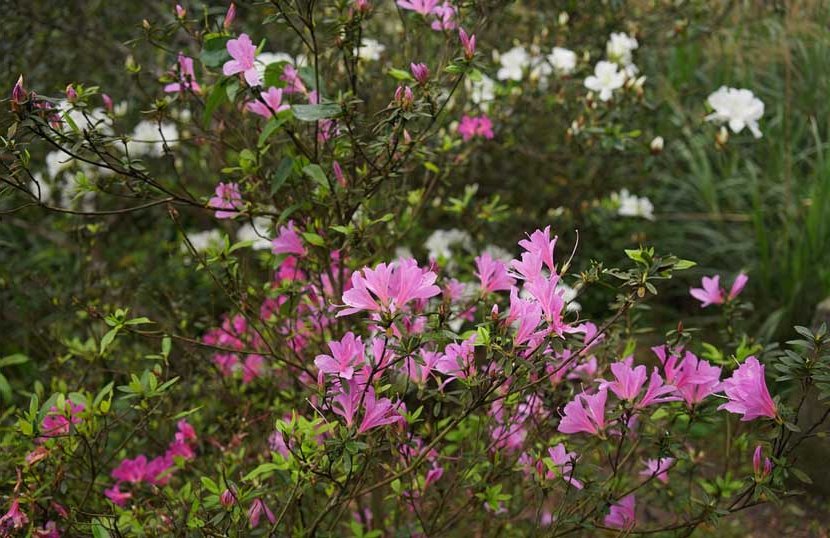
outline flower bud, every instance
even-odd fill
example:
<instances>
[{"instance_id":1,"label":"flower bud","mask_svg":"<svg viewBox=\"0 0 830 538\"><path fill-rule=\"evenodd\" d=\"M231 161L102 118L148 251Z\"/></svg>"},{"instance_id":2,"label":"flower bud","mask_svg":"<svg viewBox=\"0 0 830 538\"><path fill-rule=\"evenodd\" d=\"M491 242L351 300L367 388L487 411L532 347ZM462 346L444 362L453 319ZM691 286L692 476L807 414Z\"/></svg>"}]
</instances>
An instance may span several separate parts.
<instances>
[{"instance_id":1,"label":"flower bud","mask_svg":"<svg viewBox=\"0 0 830 538\"><path fill-rule=\"evenodd\" d=\"M232 25L236 17L236 12L237 12L236 8L235 3L232 2L229 7L224 20L223 24L223 28L227 31Z\"/></svg>"},{"instance_id":2,"label":"flower bud","mask_svg":"<svg viewBox=\"0 0 830 538\"><path fill-rule=\"evenodd\" d=\"M113 103L112 99L108 94L102 93L101 95L105 108L108 112L109 113L113 113L114 104Z\"/></svg>"},{"instance_id":3,"label":"flower bud","mask_svg":"<svg viewBox=\"0 0 830 538\"><path fill-rule=\"evenodd\" d=\"M372 8L371 2L368 0L354 0L353 5L354 9L360 13L368 13Z\"/></svg>"},{"instance_id":4,"label":"flower bud","mask_svg":"<svg viewBox=\"0 0 830 538\"><path fill-rule=\"evenodd\" d=\"M721 127L715 137L716 146L720 149L724 148L727 143L729 139L729 133L725 126L721 126Z\"/></svg>"},{"instance_id":5,"label":"flower bud","mask_svg":"<svg viewBox=\"0 0 830 538\"><path fill-rule=\"evenodd\" d=\"M220 496L220 502L225 508L233 506L236 502L236 497L233 492L229 489L225 489Z\"/></svg>"},{"instance_id":6,"label":"flower bud","mask_svg":"<svg viewBox=\"0 0 830 538\"><path fill-rule=\"evenodd\" d=\"M654 155L658 155L663 151L664 145L664 140L662 136L657 136L651 141L650 146L651 153Z\"/></svg>"},{"instance_id":7,"label":"flower bud","mask_svg":"<svg viewBox=\"0 0 830 538\"><path fill-rule=\"evenodd\" d=\"M335 177L338 182L343 188L347 188L347 183L341 166L338 161L334 160L332 164L333 174L334 172Z\"/></svg>"},{"instance_id":8,"label":"flower bud","mask_svg":"<svg viewBox=\"0 0 830 538\"><path fill-rule=\"evenodd\" d=\"M12 108L16 109L18 105L26 101L28 96L25 89L23 85L23 78L22 73L18 79L14 86L12 91L11 98Z\"/></svg>"},{"instance_id":9,"label":"flower bud","mask_svg":"<svg viewBox=\"0 0 830 538\"><path fill-rule=\"evenodd\" d=\"M566 26L568 23L570 18L568 13L564 11L559 13L558 18L558 24L561 26Z\"/></svg>"},{"instance_id":10,"label":"flower bud","mask_svg":"<svg viewBox=\"0 0 830 538\"><path fill-rule=\"evenodd\" d=\"M186 15L186 11L181 5L177 4L175 8L176 15L178 19L184 19Z\"/></svg>"},{"instance_id":11,"label":"flower bud","mask_svg":"<svg viewBox=\"0 0 830 538\"><path fill-rule=\"evenodd\" d=\"M65 92L67 100L72 103L76 102L78 98L78 94L71 83L66 86Z\"/></svg>"},{"instance_id":12,"label":"flower bud","mask_svg":"<svg viewBox=\"0 0 830 538\"><path fill-rule=\"evenodd\" d=\"M397 103L402 109L407 110L411 107L414 100L414 94L409 86L399 86L396 90L394 98Z\"/></svg>"},{"instance_id":13,"label":"flower bud","mask_svg":"<svg viewBox=\"0 0 830 538\"><path fill-rule=\"evenodd\" d=\"M428 67L423 63L411 63L410 66L412 75L419 84L425 85L429 78L430 73Z\"/></svg>"},{"instance_id":14,"label":"flower bud","mask_svg":"<svg viewBox=\"0 0 830 538\"><path fill-rule=\"evenodd\" d=\"M476 38L474 34L468 36L464 29L459 27L459 37L463 47L464 51L465 57L468 61L472 60L475 55L476 47Z\"/></svg>"}]
</instances>

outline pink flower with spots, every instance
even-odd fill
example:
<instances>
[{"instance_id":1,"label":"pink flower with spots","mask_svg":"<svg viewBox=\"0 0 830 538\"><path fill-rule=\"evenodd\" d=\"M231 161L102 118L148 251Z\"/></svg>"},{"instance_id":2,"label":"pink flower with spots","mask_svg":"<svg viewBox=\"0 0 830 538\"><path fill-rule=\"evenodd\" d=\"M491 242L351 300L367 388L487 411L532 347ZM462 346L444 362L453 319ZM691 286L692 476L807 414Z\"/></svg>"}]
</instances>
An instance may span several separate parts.
<instances>
[{"instance_id":1,"label":"pink flower with spots","mask_svg":"<svg viewBox=\"0 0 830 538\"><path fill-rule=\"evenodd\" d=\"M256 47L252 42L249 36L243 33L236 39L232 39L228 41L226 47L228 52L233 59L226 62L223 66L223 72L227 77L238 73L242 73L243 77L249 86L257 86L261 85L261 79L255 65Z\"/></svg>"},{"instance_id":2,"label":"pink flower with spots","mask_svg":"<svg viewBox=\"0 0 830 538\"><path fill-rule=\"evenodd\" d=\"M396 313L410 301L427 299L441 293L440 288L434 284L437 276L434 272L420 268L413 259L403 259L391 264L380 263L373 269L366 267L352 274L352 288L343 294L343 301L346 307L337 314L338 317L349 315L362 311L390 313Z\"/></svg>"},{"instance_id":3,"label":"pink flower with spots","mask_svg":"<svg viewBox=\"0 0 830 538\"><path fill-rule=\"evenodd\" d=\"M215 195L207 202L210 209L218 209L215 213L215 217L219 219L227 219L236 217L239 213L235 211L226 211L229 210L237 210L242 208L243 204L242 197L237 183L224 183L220 182L215 189Z\"/></svg>"},{"instance_id":4,"label":"pink flower with spots","mask_svg":"<svg viewBox=\"0 0 830 538\"><path fill-rule=\"evenodd\" d=\"M768 390L765 380L765 367L754 357L749 357L731 376L722 383L722 387L729 401L718 407L719 410L724 409L730 412L743 415L740 421L750 421L757 418L764 417L773 419L777 417L777 408Z\"/></svg>"},{"instance_id":5,"label":"pink flower with spots","mask_svg":"<svg viewBox=\"0 0 830 538\"><path fill-rule=\"evenodd\" d=\"M347 332L339 342L335 341L331 341L328 345L332 355L326 355L322 354L317 356L314 362L318 369L323 373L335 375L347 380L352 379L356 367L359 367L365 363L365 347L360 337L356 337L352 332Z\"/></svg>"}]
</instances>

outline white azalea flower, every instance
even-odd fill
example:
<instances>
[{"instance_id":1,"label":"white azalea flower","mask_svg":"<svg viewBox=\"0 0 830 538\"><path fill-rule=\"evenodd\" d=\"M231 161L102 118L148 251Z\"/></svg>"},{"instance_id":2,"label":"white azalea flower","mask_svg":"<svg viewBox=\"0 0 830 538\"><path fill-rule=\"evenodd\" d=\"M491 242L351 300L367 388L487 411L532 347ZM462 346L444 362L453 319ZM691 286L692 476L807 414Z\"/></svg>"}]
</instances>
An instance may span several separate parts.
<instances>
[{"instance_id":1,"label":"white azalea flower","mask_svg":"<svg viewBox=\"0 0 830 538\"><path fill-rule=\"evenodd\" d=\"M612 60L626 66L632 63L633 59L632 54L633 50L638 49L638 43L636 39L624 33L612 33L606 46L606 55Z\"/></svg>"},{"instance_id":2,"label":"white azalea flower","mask_svg":"<svg viewBox=\"0 0 830 538\"><path fill-rule=\"evenodd\" d=\"M376 40L368 38L364 38L362 41L357 53L359 59L366 61L375 61L379 60L386 47Z\"/></svg>"},{"instance_id":3,"label":"white azalea flower","mask_svg":"<svg viewBox=\"0 0 830 538\"><path fill-rule=\"evenodd\" d=\"M465 77L465 86L472 102L478 105L492 101L495 99L495 81L491 78L482 74L479 80L474 81L468 77Z\"/></svg>"},{"instance_id":4,"label":"white azalea flower","mask_svg":"<svg viewBox=\"0 0 830 538\"><path fill-rule=\"evenodd\" d=\"M548 61L553 68L558 73L564 75L570 74L575 70L577 62L577 57L576 53L568 49L559 47L554 47L552 53L547 56Z\"/></svg>"},{"instance_id":5,"label":"white azalea flower","mask_svg":"<svg viewBox=\"0 0 830 538\"><path fill-rule=\"evenodd\" d=\"M61 151L56 150L46 154L45 158L45 162L47 170L47 175L52 179L56 179L60 173L71 167L75 160Z\"/></svg>"},{"instance_id":6,"label":"white azalea flower","mask_svg":"<svg viewBox=\"0 0 830 538\"><path fill-rule=\"evenodd\" d=\"M448 230L435 230L426 241L424 245L427 250L430 259L438 259L442 258L448 260L452 258L452 246L459 246L467 250L472 249L472 239L468 232L456 229L450 229Z\"/></svg>"},{"instance_id":7,"label":"white azalea flower","mask_svg":"<svg viewBox=\"0 0 830 538\"><path fill-rule=\"evenodd\" d=\"M564 309L568 312L579 312L581 309L581 304L575 300L577 296L577 291L578 290L561 281L556 284L555 290L563 299L566 305Z\"/></svg>"},{"instance_id":8,"label":"white azalea flower","mask_svg":"<svg viewBox=\"0 0 830 538\"><path fill-rule=\"evenodd\" d=\"M498 80L508 80L521 81L523 76L523 72L530 64L531 59L526 49L522 46L516 46L505 53L500 55L499 59L501 66L497 73Z\"/></svg>"},{"instance_id":9,"label":"white azalea flower","mask_svg":"<svg viewBox=\"0 0 830 538\"><path fill-rule=\"evenodd\" d=\"M136 125L132 134L127 143L127 150L131 157L146 155L158 157L164 155L164 141L166 141L168 146L172 148L177 145L179 136L177 127L174 124L162 122L160 128L158 122L147 120L142 120Z\"/></svg>"},{"instance_id":10,"label":"white azalea flower","mask_svg":"<svg viewBox=\"0 0 830 538\"><path fill-rule=\"evenodd\" d=\"M738 89L723 86L708 97L707 102L715 111L707 116L705 120L721 123L727 123L734 133L739 133L747 126L755 138L761 138L762 134L757 123L764 114L764 104L761 100L754 96L753 92L747 89Z\"/></svg>"},{"instance_id":11,"label":"white azalea flower","mask_svg":"<svg viewBox=\"0 0 830 538\"><path fill-rule=\"evenodd\" d=\"M196 232L187 232L187 238L197 252L203 252L212 247L218 247L222 245L223 238L219 229L213 229ZM190 252L183 240L181 247L183 252Z\"/></svg>"},{"instance_id":12,"label":"white azalea flower","mask_svg":"<svg viewBox=\"0 0 830 538\"><path fill-rule=\"evenodd\" d=\"M237 241L253 241L251 248L255 250L261 250L268 249L272 246L270 239L272 235L271 231L271 220L264 217L258 217L253 219L253 224L247 223L238 229L236 236Z\"/></svg>"},{"instance_id":13,"label":"white azalea flower","mask_svg":"<svg viewBox=\"0 0 830 538\"><path fill-rule=\"evenodd\" d=\"M611 99L614 91L620 88L624 85L626 78L625 72L618 69L619 66L615 63L606 61L599 61L595 67L594 75L589 76L585 79L584 84L586 88L599 93L600 100L607 101Z\"/></svg>"},{"instance_id":14,"label":"white azalea flower","mask_svg":"<svg viewBox=\"0 0 830 538\"><path fill-rule=\"evenodd\" d=\"M639 217L654 221L654 207L650 200L646 197L638 197L632 194L627 189L623 189L618 193L614 193L611 198L618 203L619 207L617 212L619 216L628 217Z\"/></svg>"}]
</instances>

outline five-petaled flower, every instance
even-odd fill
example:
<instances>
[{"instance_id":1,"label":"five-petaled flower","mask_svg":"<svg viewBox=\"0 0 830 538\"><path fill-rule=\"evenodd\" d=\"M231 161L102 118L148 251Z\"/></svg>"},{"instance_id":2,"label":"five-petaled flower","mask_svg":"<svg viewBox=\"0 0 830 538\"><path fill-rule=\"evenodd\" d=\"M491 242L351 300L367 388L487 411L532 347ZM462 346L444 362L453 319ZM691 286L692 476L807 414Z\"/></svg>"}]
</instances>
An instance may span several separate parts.
<instances>
[{"instance_id":1,"label":"five-petaled flower","mask_svg":"<svg viewBox=\"0 0 830 538\"><path fill-rule=\"evenodd\" d=\"M227 50L233 59L226 62L223 66L223 73L227 76L242 73L245 80L249 86L257 86L261 85L261 79L255 63L256 53L256 47L252 42L249 36L243 33L236 39L232 39L227 42Z\"/></svg>"},{"instance_id":2,"label":"five-petaled flower","mask_svg":"<svg viewBox=\"0 0 830 538\"><path fill-rule=\"evenodd\" d=\"M758 126L758 122L764 114L764 103L759 99L748 89L737 89L723 86L707 98L707 102L714 111L706 117L706 120L721 123L727 123L734 133L739 133L747 126L755 138L761 138L762 134Z\"/></svg>"},{"instance_id":3,"label":"five-petaled flower","mask_svg":"<svg viewBox=\"0 0 830 538\"><path fill-rule=\"evenodd\" d=\"M270 118L281 112L289 109L290 105L282 103L283 89L272 87L266 91L262 92L259 99L247 103L246 109L256 114L266 118Z\"/></svg>"},{"instance_id":4,"label":"five-petaled flower","mask_svg":"<svg viewBox=\"0 0 830 538\"><path fill-rule=\"evenodd\" d=\"M718 409L725 409L730 412L743 415L740 421L750 421L760 417L764 417L773 419L777 417L778 413L776 405L769 393L765 379L765 368L754 356L748 358L732 375L722 383L722 388L729 401L721 405Z\"/></svg>"},{"instance_id":5,"label":"five-petaled flower","mask_svg":"<svg viewBox=\"0 0 830 538\"><path fill-rule=\"evenodd\" d=\"M229 210L238 210L242 208L243 204L242 197L237 183L224 183L220 182L215 189L215 194L208 202L208 206L215 210L215 217L219 219L227 219L236 217L239 213L236 211L226 211Z\"/></svg>"}]
</instances>

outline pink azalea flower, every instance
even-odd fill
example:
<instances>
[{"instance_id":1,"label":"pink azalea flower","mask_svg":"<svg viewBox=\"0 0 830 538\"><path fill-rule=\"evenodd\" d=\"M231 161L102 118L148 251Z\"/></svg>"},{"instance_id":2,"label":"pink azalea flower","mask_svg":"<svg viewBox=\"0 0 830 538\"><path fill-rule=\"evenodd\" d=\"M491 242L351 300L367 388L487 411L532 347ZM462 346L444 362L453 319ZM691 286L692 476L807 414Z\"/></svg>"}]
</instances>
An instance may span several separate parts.
<instances>
[{"instance_id":1,"label":"pink azalea flower","mask_svg":"<svg viewBox=\"0 0 830 538\"><path fill-rule=\"evenodd\" d=\"M223 72L227 77L238 73L242 73L245 80L249 86L256 86L261 85L261 80L255 65L256 47L252 42L249 36L243 33L236 39L232 39L228 41L226 47L228 52L233 59L226 62L223 67ZM235 13L235 6L231 5Z\"/></svg>"},{"instance_id":2,"label":"pink azalea flower","mask_svg":"<svg viewBox=\"0 0 830 538\"><path fill-rule=\"evenodd\" d=\"M459 27L459 38L461 42L464 51L465 57L468 61L472 60L475 55L476 47L476 37L474 34L470 35L467 34L464 29Z\"/></svg>"},{"instance_id":3,"label":"pink azalea flower","mask_svg":"<svg viewBox=\"0 0 830 538\"><path fill-rule=\"evenodd\" d=\"M113 113L114 104L112 99L108 94L102 93L101 96L104 106L108 113Z\"/></svg>"},{"instance_id":4,"label":"pink azalea flower","mask_svg":"<svg viewBox=\"0 0 830 538\"><path fill-rule=\"evenodd\" d=\"M457 26L455 19L457 12L456 8L448 2L446 0L443 4L434 8L432 13L437 18L431 24L431 28L435 31L445 31L454 30Z\"/></svg>"},{"instance_id":5,"label":"pink azalea flower","mask_svg":"<svg viewBox=\"0 0 830 538\"><path fill-rule=\"evenodd\" d=\"M418 267L416 261L403 259L391 264L380 263L373 269L366 267L352 274L352 288L343 294L343 301L346 307L337 314L338 317L362 311L395 313L410 301L429 298L441 293L440 288L434 284L437 276L434 272Z\"/></svg>"},{"instance_id":6,"label":"pink azalea flower","mask_svg":"<svg viewBox=\"0 0 830 538\"><path fill-rule=\"evenodd\" d=\"M654 353L658 358L661 364L662 369L667 383L674 383L676 378L680 371L679 357L673 354L669 354L666 344L661 346L656 346L651 348Z\"/></svg>"},{"instance_id":7,"label":"pink azalea flower","mask_svg":"<svg viewBox=\"0 0 830 538\"><path fill-rule=\"evenodd\" d=\"M261 517L264 513L267 519L272 525L276 523L276 518L273 513L265 503L259 498L254 499L254 500L249 508L247 516L251 527L254 528L258 527L260 522Z\"/></svg>"},{"instance_id":8,"label":"pink azalea flower","mask_svg":"<svg viewBox=\"0 0 830 538\"><path fill-rule=\"evenodd\" d=\"M164 86L164 91L170 93L191 91L195 93L201 92L201 87L196 81L194 69L193 59L184 55L180 52L178 55L178 82L168 84Z\"/></svg>"},{"instance_id":9,"label":"pink azalea flower","mask_svg":"<svg viewBox=\"0 0 830 538\"><path fill-rule=\"evenodd\" d=\"M147 457L144 455L138 455L135 459L131 460L127 458L123 459L119 465L111 471L111 476L120 482L139 483L143 481L147 473Z\"/></svg>"},{"instance_id":10,"label":"pink azalea flower","mask_svg":"<svg viewBox=\"0 0 830 538\"><path fill-rule=\"evenodd\" d=\"M769 393L765 380L765 367L754 357L749 357L731 376L722 383L722 387L729 401L718 408L727 410L734 413L743 415L740 421L749 421L760 417L777 418L777 408Z\"/></svg>"},{"instance_id":11,"label":"pink azalea flower","mask_svg":"<svg viewBox=\"0 0 830 538\"><path fill-rule=\"evenodd\" d=\"M344 418L347 426L351 427L360 404L362 390L359 383L353 378L339 384L339 391L332 400L332 411L336 414Z\"/></svg>"},{"instance_id":12,"label":"pink azalea flower","mask_svg":"<svg viewBox=\"0 0 830 538\"><path fill-rule=\"evenodd\" d=\"M728 294L720 286L720 276L716 275L712 277L703 276L702 281L702 288L690 288L690 295L701 302L701 307L704 308L712 304L722 304L728 301L734 300L742 291L748 280L748 276L741 272L736 278Z\"/></svg>"},{"instance_id":13,"label":"pink azalea flower","mask_svg":"<svg viewBox=\"0 0 830 538\"><path fill-rule=\"evenodd\" d=\"M290 64L286 64L279 79L287 83L283 90L287 94L294 93L301 93L306 94L308 92L298 72L294 66Z\"/></svg>"},{"instance_id":14,"label":"pink azalea flower","mask_svg":"<svg viewBox=\"0 0 830 538\"><path fill-rule=\"evenodd\" d=\"M236 504L236 497L233 492L229 489L225 489L220 496L220 502L224 508L230 507Z\"/></svg>"},{"instance_id":15,"label":"pink azalea flower","mask_svg":"<svg viewBox=\"0 0 830 538\"><path fill-rule=\"evenodd\" d=\"M720 382L721 368L713 366L705 360L700 360L692 353L687 351L679 368L679 372L676 376L675 386L689 407L699 404L707 397L720 389Z\"/></svg>"},{"instance_id":16,"label":"pink azalea flower","mask_svg":"<svg viewBox=\"0 0 830 538\"><path fill-rule=\"evenodd\" d=\"M272 87L266 91L261 93L261 98L264 103L258 100L247 102L246 109L265 118L270 118L275 115L290 108L289 104L282 104L283 89Z\"/></svg>"},{"instance_id":17,"label":"pink azalea flower","mask_svg":"<svg viewBox=\"0 0 830 538\"><path fill-rule=\"evenodd\" d=\"M235 3L232 1L226 13L223 23L223 28L227 31L232 25L236 18L237 10Z\"/></svg>"},{"instance_id":18,"label":"pink azalea flower","mask_svg":"<svg viewBox=\"0 0 830 538\"><path fill-rule=\"evenodd\" d=\"M364 416L358 429L358 433L364 433L373 428L380 426L399 422L404 418L397 412L396 407L389 398L384 398L376 399L374 391L371 387L367 387L363 402Z\"/></svg>"},{"instance_id":19,"label":"pink azalea flower","mask_svg":"<svg viewBox=\"0 0 830 538\"><path fill-rule=\"evenodd\" d=\"M224 211L230 209L241 209L243 205L241 194L237 183L224 183L220 182L215 189L215 195L207 202L210 209L220 209L214 213L217 219L226 219L236 217L239 213L235 211Z\"/></svg>"},{"instance_id":20,"label":"pink azalea flower","mask_svg":"<svg viewBox=\"0 0 830 538\"><path fill-rule=\"evenodd\" d=\"M113 485L110 489L106 489L104 492L105 496L112 502L118 506L123 508L126 504L128 500L132 498L132 492L122 492L118 483Z\"/></svg>"},{"instance_id":21,"label":"pink azalea flower","mask_svg":"<svg viewBox=\"0 0 830 538\"><path fill-rule=\"evenodd\" d=\"M33 530L33 538L61 538L60 532L58 531L57 524L53 521L49 520L41 527L37 528Z\"/></svg>"},{"instance_id":22,"label":"pink azalea flower","mask_svg":"<svg viewBox=\"0 0 830 538\"><path fill-rule=\"evenodd\" d=\"M738 275L732 285L729 293L727 297L728 300L732 300L736 298L742 291L748 281L748 276L742 272L738 274Z\"/></svg>"},{"instance_id":23,"label":"pink azalea flower","mask_svg":"<svg viewBox=\"0 0 830 538\"><path fill-rule=\"evenodd\" d=\"M485 115L474 117L464 115L458 125L458 131L464 141L468 141L475 137L480 137L488 140L494 138L493 127L493 122Z\"/></svg>"},{"instance_id":24,"label":"pink azalea flower","mask_svg":"<svg viewBox=\"0 0 830 538\"><path fill-rule=\"evenodd\" d=\"M635 515L635 495L632 493L621 499L615 504L610 507L610 512L605 518L603 523L607 526L622 529L629 529L633 528L636 522Z\"/></svg>"},{"instance_id":25,"label":"pink azalea flower","mask_svg":"<svg viewBox=\"0 0 830 538\"><path fill-rule=\"evenodd\" d=\"M583 392L579 394L565 406L564 413L558 427L558 431L562 433L571 434L582 432L598 436L606 428L605 417L605 406L607 399L607 393L606 389L600 389L595 395L589 395Z\"/></svg>"},{"instance_id":26,"label":"pink azalea flower","mask_svg":"<svg viewBox=\"0 0 830 538\"><path fill-rule=\"evenodd\" d=\"M355 367L359 367L365 363L365 347L360 337L356 337L352 332L347 332L339 342L335 341L328 342L328 345L331 351L331 355L318 355L315 359L315 364L322 373L333 374L348 380L354 375Z\"/></svg>"},{"instance_id":27,"label":"pink azalea flower","mask_svg":"<svg viewBox=\"0 0 830 538\"><path fill-rule=\"evenodd\" d=\"M410 63L410 70L413 76L418 83L422 85L426 84L429 78L430 73L428 68L426 64L422 63Z\"/></svg>"},{"instance_id":28,"label":"pink azalea flower","mask_svg":"<svg viewBox=\"0 0 830 538\"><path fill-rule=\"evenodd\" d=\"M7 513L0 517L0 532L4 537L11 534L7 534L10 529L15 530L22 529L29 521L28 516L23 512L20 509L19 499L15 498L12 502Z\"/></svg>"},{"instance_id":29,"label":"pink azalea flower","mask_svg":"<svg viewBox=\"0 0 830 538\"><path fill-rule=\"evenodd\" d=\"M59 411L56 406L52 406L47 414L44 418L41 424L41 428L43 436L48 437L52 437L69 435L71 426L81 423L83 420L76 415L85 409L84 405L80 403L74 403L68 400L66 404L69 417Z\"/></svg>"},{"instance_id":30,"label":"pink azalea flower","mask_svg":"<svg viewBox=\"0 0 830 538\"><path fill-rule=\"evenodd\" d=\"M299 256L305 256L307 252L299 235L295 230L293 221L289 221L286 226L282 226L279 231L278 236L272 240L272 252L275 254L295 254Z\"/></svg>"},{"instance_id":31,"label":"pink azalea flower","mask_svg":"<svg viewBox=\"0 0 830 538\"><path fill-rule=\"evenodd\" d=\"M680 398L671 395L676 391L676 387L664 384L663 379L660 375L656 366L652 371L646 391L640 400L635 406L638 410L654 404L664 403L672 401L676 401Z\"/></svg>"},{"instance_id":32,"label":"pink azalea flower","mask_svg":"<svg viewBox=\"0 0 830 538\"><path fill-rule=\"evenodd\" d=\"M548 454L556 468L556 472L550 470L547 475L548 479L554 478L557 474L577 489L583 489L583 484L572 476L574 464L578 459L576 452L567 452L563 442L559 444L548 449Z\"/></svg>"},{"instance_id":33,"label":"pink azalea flower","mask_svg":"<svg viewBox=\"0 0 830 538\"><path fill-rule=\"evenodd\" d=\"M397 4L401 9L414 11L424 16L426 16L432 13L438 3L438 0L397 0Z\"/></svg>"},{"instance_id":34,"label":"pink azalea flower","mask_svg":"<svg viewBox=\"0 0 830 538\"><path fill-rule=\"evenodd\" d=\"M436 482L443 476L444 470L437 462L433 462L432 466L427 472L425 477L423 489L425 490L432 484Z\"/></svg>"},{"instance_id":35,"label":"pink azalea flower","mask_svg":"<svg viewBox=\"0 0 830 538\"><path fill-rule=\"evenodd\" d=\"M521 240L518 244L527 252L537 256L547 267L552 274L556 272L555 264L553 259L554 251L558 236L554 236L551 240L550 231L550 226L546 226L544 230L536 230L528 236L528 239Z\"/></svg>"},{"instance_id":36,"label":"pink azalea flower","mask_svg":"<svg viewBox=\"0 0 830 538\"><path fill-rule=\"evenodd\" d=\"M428 351L422 348L418 351L421 357L422 363L419 363L414 357L410 356L404 360L404 364L401 369L404 374L409 376L413 382L421 384L426 382L436 365L438 360L443 356L440 352Z\"/></svg>"},{"instance_id":37,"label":"pink azalea flower","mask_svg":"<svg viewBox=\"0 0 830 538\"><path fill-rule=\"evenodd\" d=\"M171 474L173 463L173 461L164 456L158 456L147 463L145 474L145 480L150 483L157 485L166 485L169 481Z\"/></svg>"},{"instance_id":38,"label":"pink azalea flower","mask_svg":"<svg viewBox=\"0 0 830 538\"><path fill-rule=\"evenodd\" d=\"M566 326L563 320L563 313L565 306L565 302L562 296L562 291L557 288L558 276L554 275L550 279L542 277L537 278L531 281L526 283L525 288L536 300L541 308L545 319L550 326L551 330L561 337L566 332L570 332L570 328Z\"/></svg>"},{"instance_id":39,"label":"pink azalea flower","mask_svg":"<svg viewBox=\"0 0 830 538\"><path fill-rule=\"evenodd\" d=\"M511 324L518 320L518 325L514 339L514 345L519 346L527 343L530 351L539 346L545 335L545 331L536 331L542 319L542 307L536 302L521 299L518 295L518 292L515 287L511 289L511 303L505 323Z\"/></svg>"},{"instance_id":40,"label":"pink azalea flower","mask_svg":"<svg viewBox=\"0 0 830 538\"><path fill-rule=\"evenodd\" d=\"M194 428L184 419L181 419L177 424L177 433L175 434L175 438L182 441L189 442L195 442L197 438L197 435Z\"/></svg>"},{"instance_id":41,"label":"pink azalea flower","mask_svg":"<svg viewBox=\"0 0 830 538\"><path fill-rule=\"evenodd\" d=\"M224 377L231 377L239 364L238 356L234 354L217 354L219 353L213 355L213 361Z\"/></svg>"},{"instance_id":42,"label":"pink azalea flower","mask_svg":"<svg viewBox=\"0 0 830 538\"><path fill-rule=\"evenodd\" d=\"M264 373L264 359L261 355L255 354L251 354L246 357L242 366L243 378L243 383L249 383L258 377L261 377Z\"/></svg>"},{"instance_id":43,"label":"pink azalea flower","mask_svg":"<svg viewBox=\"0 0 830 538\"><path fill-rule=\"evenodd\" d=\"M181 5L177 4L175 6L175 10L177 18L181 19L185 17L186 15L186 11Z\"/></svg>"},{"instance_id":44,"label":"pink azalea flower","mask_svg":"<svg viewBox=\"0 0 830 538\"><path fill-rule=\"evenodd\" d=\"M486 293L490 293L502 290L510 290L516 281L508 275L506 264L500 260L494 260L489 253L486 252L475 258L477 270L474 275L479 278L481 285L481 289Z\"/></svg>"},{"instance_id":45,"label":"pink azalea flower","mask_svg":"<svg viewBox=\"0 0 830 538\"><path fill-rule=\"evenodd\" d=\"M642 476L648 478L654 477L664 483L668 483L669 480L668 475L668 470L674 463L675 459L670 457L664 457L666 458L652 459L648 459L645 463L647 468L638 473Z\"/></svg>"},{"instance_id":46,"label":"pink azalea flower","mask_svg":"<svg viewBox=\"0 0 830 538\"><path fill-rule=\"evenodd\" d=\"M517 272L517 276L527 281L534 281L543 278L542 271L542 259L538 254L530 252L523 252L521 258L512 260L511 267Z\"/></svg>"},{"instance_id":47,"label":"pink azalea flower","mask_svg":"<svg viewBox=\"0 0 830 538\"><path fill-rule=\"evenodd\" d=\"M448 344L440 358L435 362L434 366L435 370L451 377L449 379L465 379L472 375L475 371L474 357L476 336L474 335L469 338L459 343L454 343Z\"/></svg>"}]
</instances>

